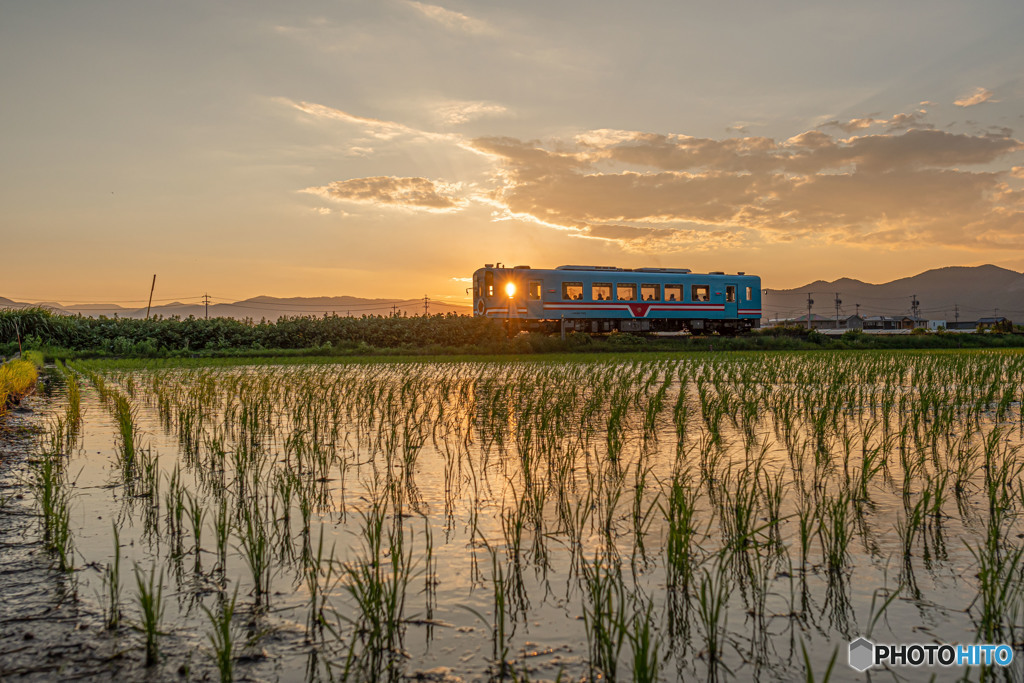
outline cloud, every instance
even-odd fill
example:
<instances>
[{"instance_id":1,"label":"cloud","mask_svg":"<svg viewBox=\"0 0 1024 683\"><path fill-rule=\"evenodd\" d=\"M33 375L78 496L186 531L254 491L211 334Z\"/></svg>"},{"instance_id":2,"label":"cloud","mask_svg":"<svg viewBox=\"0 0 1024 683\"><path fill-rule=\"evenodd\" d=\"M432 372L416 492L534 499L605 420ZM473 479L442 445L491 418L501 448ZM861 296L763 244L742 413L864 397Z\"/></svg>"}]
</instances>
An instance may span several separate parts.
<instances>
[{"instance_id":1,"label":"cloud","mask_svg":"<svg viewBox=\"0 0 1024 683\"><path fill-rule=\"evenodd\" d=\"M916 111L907 113L899 113L893 116L889 121L885 121L890 131L895 130L906 130L914 128L934 128L933 124L928 123L924 121L927 114L926 110L922 109Z\"/></svg>"},{"instance_id":2,"label":"cloud","mask_svg":"<svg viewBox=\"0 0 1024 683\"><path fill-rule=\"evenodd\" d=\"M502 114L507 111L506 107L498 104L480 101L455 101L442 104L436 108L437 115L442 123L452 125L464 123L470 120L486 116Z\"/></svg>"},{"instance_id":3,"label":"cloud","mask_svg":"<svg viewBox=\"0 0 1024 683\"><path fill-rule=\"evenodd\" d=\"M606 128L581 132L570 138L543 141L503 137L468 138L419 130L399 123L357 116L321 105L292 104L309 115L350 123L381 139L427 139L473 151L492 164L486 182L451 185L421 177L379 176L340 181L303 191L331 200L436 212L458 212L473 203L491 207L493 220L514 220L561 231L568 237L609 242L628 252L655 254L790 242L907 248L929 246L1024 249L1024 191L1018 187L1024 175L1019 159L1024 147L1006 128L968 134L930 128L923 109L882 119L874 115L826 126L854 133L842 138L816 128L785 139L746 135L721 139Z\"/></svg>"},{"instance_id":4,"label":"cloud","mask_svg":"<svg viewBox=\"0 0 1024 683\"><path fill-rule=\"evenodd\" d=\"M798 238L826 243L905 245L942 244L969 248L1024 243L1022 203L1004 183L1020 171L971 171L965 167L992 164L1024 148L1020 141L1003 134L967 135L921 128L838 139L816 129L782 141L761 137L716 139L626 131L601 130L578 134L571 144L530 142L507 138L479 138L472 144L500 161L499 184L490 199L509 214L565 229L579 237L617 242L628 251L653 253L788 241Z\"/></svg>"},{"instance_id":5,"label":"cloud","mask_svg":"<svg viewBox=\"0 0 1024 683\"><path fill-rule=\"evenodd\" d=\"M889 118L878 118L877 114L842 121L833 119L822 124L821 128L837 128L848 134L852 134L865 130L874 126L885 127L889 130L905 130L913 128L934 128L933 124L926 122L927 111L924 107L911 112L898 113ZM931 105L931 102L922 102L921 106Z\"/></svg>"},{"instance_id":6,"label":"cloud","mask_svg":"<svg viewBox=\"0 0 1024 683\"><path fill-rule=\"evenodd\" d=\"M358 126L375 138L387 141L402 136L427 136L443 138L443 135L429 134L411 127L399 123L366 117L358 116L333 108L324 105L302 101L296 102L282 98L279 100L304 113L316 118L340 121Z\"/></svg>"},{"instance_id":7,"label":"cloud","mask_svg":"<svg viewBox=\"0 0 1024 683\"><path fill-rule=\"evenodd\" d=\"M301 101L297 102L284 98L276 98L275 101L316 119L343 123L359 129L362 134L374 140L388 143L407 142L430 143L439 143L443 145L452 145L475 154L482 154L464 137L455 133L438 133L417 128L398 122L355 115L348 112L320 104ZM500 106L479 102L454 103L472 111L462 114L467 117L473 116L473 110L481 115L492 112L488 107L496 108ZM365 140L358 140L348 150L348 156L369 156L376 150ZM458 105L453 110L458 119Z\"/></svg>"},{"instance_id":8,"label":"cloud","mask_svg":"<svg viewBox=\"0 0 1024 683\"><path fill-rule=\"evenodd\" d=\"M961 107L969 107L988 102L997 102L992 99L993 93L989 90L983 87L979 87L971 94L954 101L954 105Z\"/></svg>"},{"instance_id":9,"label":"cloud","mask_svg":"<svg viewBox=\"0 0 1024 683\"><path fill-rule=\"evenodd\" d=\"M491 35L496 32L488 23L442 7L410 0L408 4L430 20L441 25L449 30L472 35Z\"/></svg>"},{"instance_id":10,"label":"cloud","mask_svg":"<svg viewBox=\"0 0 1024 683\"><path fill-rule=\"evenodd\" d=\"M423 177L404 177L378 176L331 182L325 186L305 188L302 192L333 200L384 206L440 212L456 210L465 203L451 196L449 187Z\"/></svg>"}]
</instances>

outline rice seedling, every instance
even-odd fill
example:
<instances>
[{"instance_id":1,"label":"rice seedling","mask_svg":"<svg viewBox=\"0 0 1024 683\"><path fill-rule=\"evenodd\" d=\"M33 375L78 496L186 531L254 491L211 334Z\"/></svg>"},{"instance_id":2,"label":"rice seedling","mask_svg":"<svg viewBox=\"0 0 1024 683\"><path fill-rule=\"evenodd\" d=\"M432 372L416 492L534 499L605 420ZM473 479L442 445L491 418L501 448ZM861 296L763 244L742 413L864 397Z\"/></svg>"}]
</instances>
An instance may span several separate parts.
<instances>
[{"instance_id":1,"label":"rice seedling","mask_svg":"<svg viewBox=\"0 0 1024 683\"><path fill-rule=\"evenodd\" d=\"M31 467L29 485L34 495L36 506L41 516L42 538L43 546L56 556L57 566L61 571L70 572L74 569L74 546L71 528L70 507L72 483L68 481L64 458L59 454L44 453L33 461ZM50 433L61 428L58 424Z\"/></svg>"},{"instance_id":2,"label":"rice seedling","mask_svg":"<svg viewBox=\"0 0 1024 683\"><path fill-rule=\"evenodd\" d=\"M256 608L266 607L269 599L271 578L274 571L271 562L271 549L265 523L258 509L253 506L244 506L241 511L242 516L237 530L240 538L239 551L249 570L253 586L253 592Z\"/></svg>"},{"instance_id":3,"label":"rice seedling","mask_svg":"<svg viewBox=\"0 0 1024 683\"><path fill-rule=\"evenodd\" d=\"M121 595L122 589L120 577L120 567L121 555L120 536L116 524L112 524L112 534L114 542L114 554L113 561L105 566L103 576L103 586L105 590L105 625L108 630L114 630L119 627L122 615L121 602Z\"/></svg>"},{"instance_id":4,"label":"rice seedling","mask_svg":"<svg viewBox=\"0 0 1024 683\"><path fill-rule=\"evenodd\" d=\"M350 657L365 677L376 678L394 675L398 664L396 657L401 649L406 592L411 576L411 548L406 550L401 529L389 529L387 534L389 562L381 553L384 537L383 517L384 507L378 503L368 512L363 513L365 540L364 553L357 561L343 565L344 588L356 606L356 616L347 619L355 630L351 640Z\"/></svg>"},{"instance_id":5,"label":"rice seedling","mask_svg":"<svg viewBox=\"0 0 1024 683\"><path fill-rule=\"evenodd\" d=\"M653 683L660 680L660 673L662 660L660 656L661 640L655 632L653 607L653 603L648 602L645 607L635 608L627 634L632 651L631 668L631 680L638 683Z\"/></svg>"},{"instance_id":6,"label":"rice seedling","mask_svg":"<svg viewBox=\"0 0 1024 683\"><path fill-rule=\"evenodd\" d=\"M120 459L124 480L132 479L136 474L137 437L135 424L136 420L135 410L126 398L118 393L114 397L115 414L120 434Z\"/></svg>"},{"instance_id":7,"label":"rice seedling","mask_svg":"<svg viewBox=\"0 0 1024 683\"><path fill-rule=\"evenodd\" d=\"M695 610L698 622L704 635L709 678L717 678L719 669L726 667L723 660L725 639L728 622L728 605L730 586L728 580L727 568L730 558L723 553L718 553L712 559L710 568L702 567L696 588L696 605Z\"/></svg>"},{"instance_id":8,"label":"rice seedling","mask_svg":"<svg viewBox=\"0 0 1024 683\"><path fill-rule=\"evenodd\" d=\"M617 680L620 654L625 641L628 627L626 614L627 604L620 566L616 563L609 563L607 558L596 556L592 562L583 564L583 576L586 592L586 602L583 613L590 655L591 678L599 676L612 681ZM643 671L651 664L648 658L639 664ZM642 658L647 655L637 652Z\"/></svg>"},{"instance_id":9,"label":"rice seedling","mask_svg":"<svg viewBox=\"0 0 1024 683\"><path fill-rule=\"evenodd\" d=\"M159 660L159 647L158 638L162 635L160 628L164 613L165 605L163 598L163 578L164 574L162 568L158 578L155 565L150 570L147 578L136 564L133 568L138 589L136 600L142 616L141 623L136 628L143 633L145 640L145 663L147 667L157 664Z\"/></svg>"},{"instance_id":10,"label":"rice seedling","mask_svg":"<svg viewBox=\"0 0 1024 683\"><path fill-rule=\"evenodd\" d=\"M201 563L202 545L201 538L206 511L199 500L193 494L186 491L185 494L188 499L188 515L192 530L194 562L194 567L197 574L201 572Z\"/></svg>"},{"instance_id":11,"label":"rice seedling","mask_svg":"<svg viewBox=\"0 0 1024 683\"><path fill-rule=\"evenodd\" d=\"M203 606L203 610L212 626L212 631L207 635L212 649L211 655L217 668L222 683L229 683L234 680L234 663L238 644L241 637L233 623L237 600L237 587L229 602L221 593L218 610L213 611Z\"/></svg>"},{"instance_id":12,"label":"rice seedling","mask_svg":"<svg viewBox=\"0 0 1024 683\"><path fill-rule=\"evenodd\" d=\"M324 627L328 624L327 613L329 611L328 596L340 578L335 572L337 563L334 557L334 548L331 549L329 556L324 557L324 532L321 528L315 556L311 556L303 566L304 577L309 597L309 608L307 618L307 631L311 640L315 636L322 637Z\"/></svg>"}]
</instances>

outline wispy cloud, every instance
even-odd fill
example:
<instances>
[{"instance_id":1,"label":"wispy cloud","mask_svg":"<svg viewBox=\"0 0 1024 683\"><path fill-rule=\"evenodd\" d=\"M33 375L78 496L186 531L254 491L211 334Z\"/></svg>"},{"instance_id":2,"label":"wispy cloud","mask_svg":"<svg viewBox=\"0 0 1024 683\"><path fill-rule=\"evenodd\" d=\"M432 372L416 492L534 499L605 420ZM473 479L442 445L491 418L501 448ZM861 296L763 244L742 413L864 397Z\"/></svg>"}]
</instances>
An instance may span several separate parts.
<instances>
[{"instance_id":1,"label":"wispy cloud","mask_svg":"<svg viewBox=\"0 0 1024 683\"><path fill-rule=\"evenodd\" d=\"M337 201L351 202L381 206L386 206L435 212L444 212L456 210L466 203L451 194L452 187L421 177L406 177L378 176L331 182L324 186L305 188L302 192Z\"/></svg>"},{"instance_id":2,"label":"wispy cloud","mask_svg":"<svg viewBox=\"0 0 1024 683\"><path fill-rule=\"evenodd\" d=\"M334 120L356 125L373 137L382 140L391 140L400 136L423 136L440 138L444 135L426 133L406 125L395 122L354 115L347 112L324 105L302 101L296 102L280 97L280 101L304 113L316 118Z\"/></svg>"},{"instance_id":3,"label":"wispy cloud","mask_svg":"<svg viewBox=\"0 0 1024 683\"><path fill-rule=\"evenodd\" d=\"M482 101L450 101L437 106L435 110L438 118L443 124L454 125L464 123L471 120L487 116L499 115L507 112L507 108L499 104Z\"/></svg>"},{"instance_id":4,"label":"wispy cloud","mask_svg":"<svg viewBox=\"0 0 1024 683\"><path fill-rule=\"evenodd\" d=\"M430 20L452 31L474 35L490 35L496 33L492 26L486 22L440 6L409 0L408 4Z\"/></svg>"},{"instance_id":5,"label":"wispy cloud","mask_svg":"<svg viewBox=\"0 0 1024 683\"><path fill-rule=\"evenodd\" d=\"M958 99L954 101L954 105L961 107L969 107L978 105L987 102L995 102L998 100L993 100L994 93L983 87L977 87L974 92L967 96Z\"/></svg>"},{"instance_id":6,"label":"wispy cloud","mask_svg":"<svg viewBox=\"0 0 1024 683\"><path fill-rule=\"evenodd\" d=\"M889 118L878 118L877 114L854 118L845 121L831 120L821 125L822 128L837 128L848 134L852 134L863 131L874 126L883 127L888 130L907 130L913 128L934 128L934 125L926 121L927 111L924 107L910 112L898 113ZM932 104L927 102L921 102L922 107Z\"/></svg>"},{"instance_id":7,"label":"wispy cloud","mask_svg":"<svg viewBox=\"0 0 1024 683\"><path fill-rule=\"evenodd\" d=\"M286 98L276 98L277 102L317 119L340 122L357 128L363 135L383 143L400 141L441 143L455 146L475 154L481 154L466 137L456 133L440 133L421 129L398 122L355 115L345 111L320 104L301 101L296 102ZM481 102L449 103L454 108L448 113L458 119L460 109L467 120L475 113L481 115L493 112L487 107L492 107L495 114L500 106ZM374 147L365 140L357 140L348 150L349 156L368 156L374 152Z\"/></svg>"}]
</instances>

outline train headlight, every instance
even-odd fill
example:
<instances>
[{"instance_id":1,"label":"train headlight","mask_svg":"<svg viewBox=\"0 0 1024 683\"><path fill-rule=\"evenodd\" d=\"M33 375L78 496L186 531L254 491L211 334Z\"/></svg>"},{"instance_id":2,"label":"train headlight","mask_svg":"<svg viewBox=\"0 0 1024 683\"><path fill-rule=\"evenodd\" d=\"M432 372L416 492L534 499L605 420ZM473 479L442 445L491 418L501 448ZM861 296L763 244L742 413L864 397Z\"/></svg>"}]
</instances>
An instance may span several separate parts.
<instances>
[{"instance_id":1,"label":"train headlight","mask_svg":"<svg viewBox=\"0 0 1024 683\"><path fill-rule=\"evenodd\" d=\"M508 297L512 298L515 294L517 289L515 283L509 281L505 286L505 291Z\"/></svg>"}]
</instances>

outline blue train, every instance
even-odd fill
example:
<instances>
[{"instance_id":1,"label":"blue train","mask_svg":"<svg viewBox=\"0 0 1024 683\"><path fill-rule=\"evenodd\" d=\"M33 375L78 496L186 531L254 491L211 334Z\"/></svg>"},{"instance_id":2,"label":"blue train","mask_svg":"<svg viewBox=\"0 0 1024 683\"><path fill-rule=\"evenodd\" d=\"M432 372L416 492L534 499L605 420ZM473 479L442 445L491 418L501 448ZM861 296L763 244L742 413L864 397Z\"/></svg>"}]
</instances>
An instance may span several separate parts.
<instances>
[{"instance_id":1,"label":"blue train","mask_svg":"<svg viewBox=\"0 0 1024 683\"><path fill-rule=\"evenodd\" d=\"M696 334L731 334L759 327L761 315L760 277L741 273L728 275L722 272L696 274L687 269L667 268L644 268L628 269L615 267L567 265L551 269L533 269L528 266L505 267L500 263L486 265L473 274L474 315L512 321L521 329L544 331L578 331L592 333L629 332L686 331Z\"/></svg>"}]
</instances>

